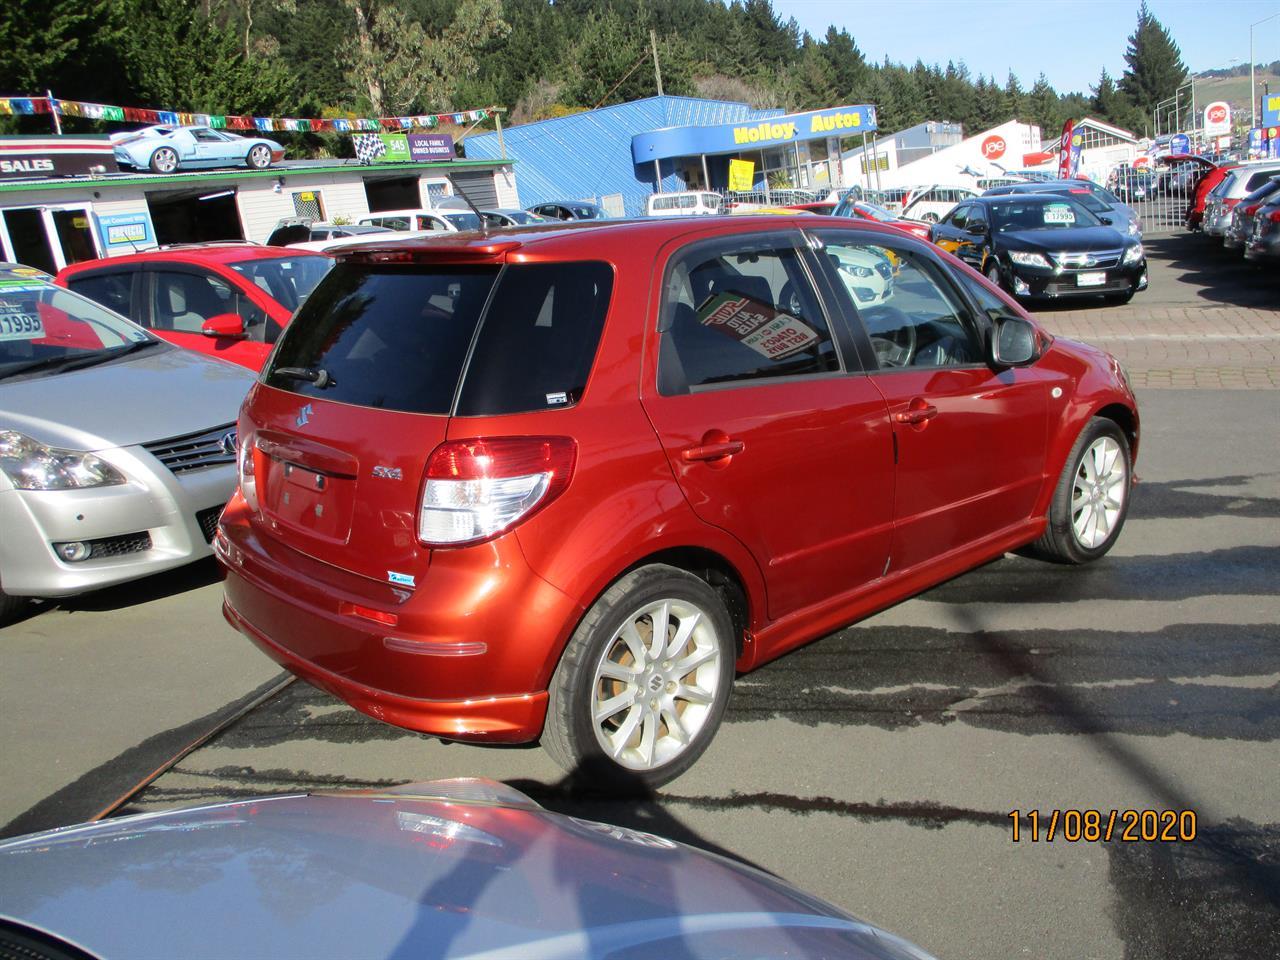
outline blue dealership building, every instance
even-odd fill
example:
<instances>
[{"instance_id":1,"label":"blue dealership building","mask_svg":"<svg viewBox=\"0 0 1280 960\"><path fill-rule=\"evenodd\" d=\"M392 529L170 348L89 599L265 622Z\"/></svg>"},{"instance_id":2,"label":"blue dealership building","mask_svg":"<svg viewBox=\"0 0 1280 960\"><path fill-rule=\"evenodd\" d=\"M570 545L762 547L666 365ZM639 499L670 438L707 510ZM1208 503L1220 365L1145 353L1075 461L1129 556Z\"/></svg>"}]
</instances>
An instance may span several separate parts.
<instances>
[{"instance_id":1,"label":"blue dealership building","mask_svg":"<svg viewBox=\"0 0 1280 960\"><path fill-rule=\"evenodd\" d=\"M792 114L776 109L758 109L744 103L673 96L657 96L466 138L465 149L468 160L514 160L522 206L557 200L589 200L602 204L612 215L642 216L650 194L695 189L728 190L731 160L749 162L753 189L763 190L765 183L823 191L851 184L841 160L841 141L876 132L875 108L868 105L843 106Z\"/></svg>"}]
</instances>

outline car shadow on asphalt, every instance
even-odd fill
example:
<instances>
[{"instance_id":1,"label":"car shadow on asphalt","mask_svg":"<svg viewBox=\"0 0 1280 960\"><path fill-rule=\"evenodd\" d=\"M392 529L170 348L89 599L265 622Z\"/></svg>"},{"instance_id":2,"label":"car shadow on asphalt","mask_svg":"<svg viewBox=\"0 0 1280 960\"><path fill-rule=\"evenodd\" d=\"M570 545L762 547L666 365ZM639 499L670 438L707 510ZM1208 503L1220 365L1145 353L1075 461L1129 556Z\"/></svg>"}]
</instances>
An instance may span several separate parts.
<instances>
[{"instance_id":1,"label":"car shadow on asphalt","mask_svg":"<svg viewBox=\"0 0 1280 960\"><path fill-rule=\"evenodd\" d=\"M1177 282L1193 290L1197 297L1221 305L1275 310L1280 289L1280 272L1271 264L1258 264L1245 260L1239 251L1224 250L1219 239L1201 234L1180 233L1143 239L1149 258L1163 261L1178 271Z\"/></svg>"},{"instance_id":2,"label":"car shadow on asphalt","mask_svg":"<svg viewBox=\"0 0 1280 960\"><path fill-rule=\"evenodd\" d=\"M185 566L127 583L55 601L47 605L44 609L60 609L72 612L95 612L116 610L175 596L208 586L223 579L221 570L214 557L206 557Z\"/></svg>"}]
</instances>

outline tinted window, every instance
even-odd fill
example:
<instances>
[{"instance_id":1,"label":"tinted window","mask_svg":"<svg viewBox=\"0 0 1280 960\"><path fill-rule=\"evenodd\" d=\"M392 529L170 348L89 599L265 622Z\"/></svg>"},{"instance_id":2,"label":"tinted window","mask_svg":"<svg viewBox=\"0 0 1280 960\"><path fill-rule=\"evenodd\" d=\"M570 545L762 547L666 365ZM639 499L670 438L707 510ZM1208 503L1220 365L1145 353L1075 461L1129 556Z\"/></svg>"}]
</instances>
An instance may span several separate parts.
<instances>
[{"instance_id":1,"label":"tinted window","mask_svg":"<svg viewBox=\"0 0 1280 960\"><path fill-rule=\"evenodd\" d=\"M1269 169L1264 171L1252 174L1248 179L1245 185L1245 192L1249 193L1265 183L1270 179L1280 174L1280 169Z\"/></svg>"},{"instance_id":2,"label":"tinted window","mask_svg":"<svg viewBox=\"0 0 1280 960\"><path fill-rule=\"evenodd\" d=\"M1004 200L989 204L991 223L997 232L1041 230L1099 226L1102 222L1073 199L1062 197L1053 199L1034 198Z\"/></svg>"},{"instance_id":3,"label":"tinted window","mask_svg":"<svg viewBox=\"0 0 1280 960\"><path fill-rule=\"evenodd\" d=\"M457 409L459 415L491 415L552 408L576 403L583 395L608 308L613 274L606 264L593 262L511 265L503 271L483 322L466 373Z\"/></svg>"},{"instance_id":4,"label":"tinted window","mask_svg":"<svg viewBox=\"0 0 1280 960\"><path fill-rule=\"evenodd\" d=\"M965 205L957 208L950 213L944 220L949 224L957 228L963 229L966 225L968 218L968 214L972 207Z\"/></svg>"},{"instance_id":5,"label":"tinted window","mask_svg":"<svg viewBox=\"0 0 1280 960\"><path fill-rule=\"evenodd\" d=\"M829 327L818 305L797 252L789 246L772 249L731 249L727 252L691 254L678 261L669 274L662 316L663 338L660 360L660 388L664 394L705 385L775 377L816 374L840 369Z\"/></svg>"},{"instance_id":6,"label":"tinted window","mask_svg":"<svg viewBox=\"0 0 1280 960\"><path fill-rule=\"evenodd\" d=\"M293 256L277 258L261 258L229 264L231 268L251 282L291 313L299 307L333 265L333 260L326 256Z\"/></svg>"},{"instance_id":7,"label":"tinted window","mask_svg":"<svg viewBox=\"0 0 1280 960\"><path fill-rule=\"evenodd\" d=\"M245 299L224 280L207 274L171 271L156 271L151 274L153 281L149 325L158 330L200 334L204 321L221 314L240 313L241 301Z\"/></svg>"},{"instance_id":8,"label":"tinted window","mask_svg":"<svg viewBox=\"0 0 1280 960\"><path fill-rule=\"evenodd\" d=\"M131 317L133 280L135 275L131 272L105 273L67 279L69 288L75 292L105 306L126 317Z\"/></svg>"},{"instance_id":9,"label":"tinted window","mask_svg":"<svg viewBox=\"0 0 1280 960\"><path fill-rule=\"evenodd\" d=\"M478 230L481 225L480 218L474 213L456 213L444 214L445 218L459 230Z\"/></svg>"},{"instance_id":10,"label":"tinted window","mask_svg":"<svg viewBox=\"0 0 1280 960\"><path fill-rule=\"evenodd\" d=\"M497 267L433 267L338 263L313 293L284 332L264 381L280 389L357 405L416 413L445 414L450 411L462 366L482 309L499 271ZM322 389L307 381L279 376L281 367L326 370L331 381Z\"/></svg>"},{"instance_id":11,"label":"tinted window","mask_svg":"<svg viewBox=\"0 0 1280 960\"><path fill-rule=\"evenodd\" d=\"M880 369L939 367L975 364L982 360L981 346L964 308L937 276L936 269L916 253L863 242L855 242L829 233L824 235L827 255L838 265L839 275L857 308L857 314L868 332ZM879 261L889 262L891 273L884 283L874 284L864 276L851 276L850 265L878 267Z\"/></svg>"}]
</instances>

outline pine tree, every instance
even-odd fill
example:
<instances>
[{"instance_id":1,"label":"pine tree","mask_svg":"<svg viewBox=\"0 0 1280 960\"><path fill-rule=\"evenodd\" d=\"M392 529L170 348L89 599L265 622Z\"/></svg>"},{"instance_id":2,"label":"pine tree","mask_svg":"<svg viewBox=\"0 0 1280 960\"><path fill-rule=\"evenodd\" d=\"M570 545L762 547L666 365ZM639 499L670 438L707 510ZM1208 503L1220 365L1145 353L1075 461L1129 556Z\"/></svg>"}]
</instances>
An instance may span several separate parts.
<instances>
[{"instance_id":1,"label":"pine tree","mask_svg":"<svg viewBox=\"0 0 1280 960\"><path fill-rule=\"evenodd\" d=\"M1160 101L1174 96L1177 89L1187 78L1187 69L1182 59L1179 47L1151 12L1143 0L1139 10L1137 26L1129 38L1129 46L1125 56L1127 68L1120 81L1119 88L1144 116L1149 115Z\"/></svg>"},{"instance_id":2,"label":"pine tree","mask_svg":"<svg viewBox=\"0 0 1280 960\"><path fill-rule=\"evenodd\" d=\"M1025 122L1028 118L1027 114L1028 106L1026 96L1015 74L1011 72L1008 75L1004 91L1005 100L1012 119L1020 120Z\"/></svg>"},{"instance_id":3,"label":"pine tree","mask_svg":"<svg viewBox=\"0 0 1280 960\"><path fill-rule=\"evenodd\" d=\"M1124 93L1117 88L1108 72L1104 67L1097 86L1093 89L1089 109L1097 117L1111 124L1131 131L1140 130L1142 118L1140 113L1128 99Z\"/></svg>"},{"instance_id":4,"label":"pine tree","mask_svg":"<svg viewBox=\"0 0 1280 960\"><path fill-rule=\"evenodd\" d=\"M1058 96L1049 83L1045 75L1041 72L1027 97L1027 106L1028 120L1032 123L1040 126L1043 134L1054 131L1061 126L1065 119Z\"/></svg>"}]
</instances>

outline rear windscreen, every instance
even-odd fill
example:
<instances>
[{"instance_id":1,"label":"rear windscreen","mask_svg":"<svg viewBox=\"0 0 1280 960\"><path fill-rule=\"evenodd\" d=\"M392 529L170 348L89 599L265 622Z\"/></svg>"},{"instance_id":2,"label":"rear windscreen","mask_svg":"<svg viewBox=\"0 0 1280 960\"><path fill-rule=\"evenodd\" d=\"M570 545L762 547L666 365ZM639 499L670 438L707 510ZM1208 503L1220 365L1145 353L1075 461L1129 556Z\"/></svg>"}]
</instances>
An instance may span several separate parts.
<instances>
[{"instance_id":1,"label":"rear windscreen","mask_svg":"<svg viewBox=\"0 0 1280 960\"><path fill-rule=\"evenodd\" d=\"M585 386L608 305L612 272L602 263L567 263L463 266L337 264L288 326L264 378L268 385L300 394L363 406L425 414L450 414L457 394L460 415L489 415L550 408L577 402ZM475 345L461 392L457 389L473 338Z\"/></svg>"}]
</instances>

